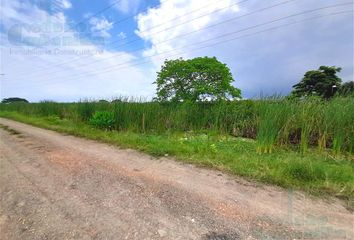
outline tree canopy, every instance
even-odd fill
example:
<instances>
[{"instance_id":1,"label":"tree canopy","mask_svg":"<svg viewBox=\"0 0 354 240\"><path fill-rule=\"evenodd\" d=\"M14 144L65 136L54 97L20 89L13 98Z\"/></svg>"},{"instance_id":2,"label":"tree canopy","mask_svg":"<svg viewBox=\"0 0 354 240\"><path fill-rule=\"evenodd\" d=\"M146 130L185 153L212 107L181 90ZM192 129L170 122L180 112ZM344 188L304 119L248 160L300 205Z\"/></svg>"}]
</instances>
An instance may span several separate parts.
<instances>
[{"instance_id":1,"label":"tree canopy","mask_svg":"<svg viewBox=\"0 0 354 240\"><path fill-rule=\"evenodd\" d=\"M340 72L342 68L338 68L334 66L331 67L327 66L320 66L319 70L313 70L306 72L303 79L297 84L293 86L293 90L291 94L296 97L317 96L327 99L333 97L341 85L341 80L336 74Z\"/></svg>"},{"instance_id":2,"label":"tree canopy","mask_svg":"<svg viewBox=\"0 0 354 240\"><path fill-rule=\"evenodd\" d=\"M340 96L354 96L354 81L351 81L343 83L339 89L338 93L339 93Z\"/></svg>"},{"instance_id":3,"label":"tree canopy","mask_svg":"<svg viewBox=\"0 0 354 240\"><path fill-rule=\"evenodd\" d=\"M157 83L157 95L156 100L161 101L193 101L216 100L223 100L237 98L241 98L241 91L230 84L234 81L230 70L226 65L220 62L214 57L199 57L194 59L184 60L182 58L174 60L166 60L157 76L156 85Z\"/></svg>"},{"instance_id":4,"label":"tree canopy","mask_svg":"<svg viewBox=\"0 0 354 240\"><path fill-rule=\"evenodd\" d=\"M12 103L21 102L28 103L28 101L26 99L22 98L14 97L10 97L12 98L5 98L0 102L3 103Z\"/></svg>"}]
</instances>

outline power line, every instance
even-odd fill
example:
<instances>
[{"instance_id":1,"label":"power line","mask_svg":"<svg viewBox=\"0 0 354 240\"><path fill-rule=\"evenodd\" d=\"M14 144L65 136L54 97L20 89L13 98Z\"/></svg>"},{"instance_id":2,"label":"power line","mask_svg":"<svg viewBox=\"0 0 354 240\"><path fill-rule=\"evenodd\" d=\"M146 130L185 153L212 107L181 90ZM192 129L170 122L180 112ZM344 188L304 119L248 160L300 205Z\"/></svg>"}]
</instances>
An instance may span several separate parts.
<instances>
[{"instance_id":1,"label":"power line","mask_svg":"<svg viewBox=\"0 0 354 240\"><path fill-rule=\"evenodd\" d=\"M117 0L119 1L114 1L113 3L106 7L100 10L87 18L83 18L82 20L75 24L73 28L75 29L77 27L82 23L87 21L112 8L121 2L123 0ZM112 23L113 25L117 23L123 22L131 18L135 17L135 14L134 14L121 19L116 21ZM172 1L170 0L161 0L160 3L161 4L165 2ZM51 67L54 67L66 64L65 62L61 64L57 64ZM38 70L43 70L50 69L47 67L43 67L45 68L41 68ZM60 34L54 37L59 37L63 35L63 33ZM35 57L40 59L41 58L37 56L33 56ZM71 62L73 61L69 61L69 63ZM80 58L76 59L79 60L79 59Z\"/></svg>"},{"instance_id":2,"label":"power line","mask_svg":"<svg viewBox=\"0 0 354 240\"><path fill-rule=\"evenodd\" d=\"M69 61L65 61L61 63L57 64L51 67L57 67L70 63L75 62L84 58L88 58L90 56L84 56L76 58L75 58ZM218 2L213 2L212 4L208 4L208 5L191 12L189 12L183 15L168 21L158 25L155 27L166 24L166 23L179 18L183 17L192 13L200 10L203 8L211 5L216 3ZM121 20L119 20L113 23L113 25L119 22L123 22L133 17L135 17L135 15L131 15ZM40 68L37 70L44 70L49 69L48 67ZM172 1L170 0L164 0L166 1L161 1L160 4L164 3L165 2ZM250 0L243 0L245 1L241 1L241 2L245 2ZM131 34L131 35L135 37L135 34ZM112 42L108 44L108 45L112 44ZM118 41L113 41L116 42Z\"/></svg>"},{"instance_id":3,"label":"power line","mask_svg":"<svg viewBox=\"0 0 354 240\"><path fill-rule=\"evenodd\" d=\"M157 34L176 27L179 26L189 23L192 21L199 19L203 17L211 15L226 9L249 1L250 0L244 0L232 4L229 6L224 7L217 9L213 11L188 20L180 23L176 25L169 27L153 33L153 34ZM182 17L177 17L175 18L167 21L144 30L143 32L147 32L148 31L164 25L167 23L175 20L180 18ZM117 46L115 47L125 46L140 40L141 39L136 39ZM183 15L183 17L187 16L196 11L196 10ZM109 45L111 45L116 43L120 40L116 40L108 44ZM209 6L210 4L207 5L207 6L197 9L198 11L204 8ZM136 35L134 34L132 34L128 37L133 36L131 37L136 37ZM289 0L289 2L292 1L296 1L294 0Z\"/></svg>"},{"instance_id":4,"label":"power line","mask_svg":"<svg viewBox=\"0 0 354 240\"><path fill-rule=\"evenodd\" d=\"M204 8L209 6L212 4L209 4L205 6L197 9L193 11L187 13L180 16L164 22L164 23L156 25L142 32L146 32L147 31L155 28L160 26L177 19L182 18L194 12L199 11ZM66 61L55 65L52 67L57 67L65 65L69 63L77 62L79 60L85 59L90 57L90 55L86 56L84 56L73 59L69 61ZM192 21L193 21L200 18L200 17L204 17L211 14L215 14L214 13L231 6L238 5L248 1L250 0L243 0L226 7L217 10L210 13L206 14L203 15L193 19ZM141 39L137 39L129 42L126 42L114 47L120 47L131 44L132 43L140 40ZM181 23L167 29L164 29L163 31L159 31L159 33L164 31L178 26L183 25L190 22L191 21L188 21ZM41 70L45 70L50 68L41 68L43 69L38 69ZM108 44L109 45L110 45L118 41L115 41ZM289 0L286 2L297 1L295 0ZM171 1L169 0L165 0L167 1L162 1L164 2ZM135 37L135 34L130 35Z\"/></svg>"},{"instance_id":5,"label":"power line","mask_svg":"<svg viewBox=\"0 0 354 240\"><path fill-rule=\"evenodd\" d=\"M267 10L298 0L287 0L287 1L279 3L279 4L272 5L258 10L256 10L240 16L233 17L229 19L219 22L215 24L209 25L205 27L185 33L171 38L166 39L162 41L154 43L155 45L165 43L175 39L182 38L189 35L217 26L232 21L258 13ZM141 47L136 49L129 51L116 55L106 58L97 60L93 62L81 65L78 67L82 67L94 64L98 62L102 62L109 59L118 57L123 55L127 53L133 53L145 49L145 47ZM60 72L60 70L55 72L55 73Z\"/></svg>"},{"instance_id":6,"label":"power line","mask_svg":"<svg viewBox=\"0 0 354 240\"><path fill-rule=\"evenodd\" d=\"M353 13L353 11L341 11L343 12L339 12L331 13L326 15L308 18L302 20L289 23L274 27L270 28L260 31L249 34L244 35L237 37L218 42L214 44L209 45L190 50L189 52L199 51L199 50L217 45L243 38L252 36L257 34L266 32L278 29L284 27L304 22L311 20L317 19L329 16L333 16L348 13ZM123 66L119 68L115 69L118 70L128 68L134 66L143 65L147 63L150 63L150 60L146 61L144 61L133 64L129 64L131 65L125 67ZM175 54L167 56L167 57L171 57L178 56L182 53L177 53L179 54ZM55 84L60 82L50 82Z\"/></svg>"},{"instance_id":7,"label":"power line","mask_svg":"<svg viewBox=\"0 0 354 240\"><path fill-rule=\"evenodd\" d=\"M130 15L122 19L112 22L113 26L114 25L118 23L121 23L131 18L133 18L137 15L135 14L131 14L133 15ZM160 0L159 6L160 4L161 6L161 4L172 0Z\"/></svg>"},{"instance_id":8,"label":"power line","mask_svg":"<svg viewBox=\"0 0 354 240\"><path fill-rule=\"evenodd\" d=\"M102 9L94 14L89 16L87 19L83 19L82 21L77 23L76 25L78 25L82 23L87 21L88 20L92 19L92 18L97 16L102 13L114 7L122 1L123 0L117 0L119 1L114 1L113 3Z\"/></svg>"},{"instance_id":9,"label":"power line","mask_svg":"<svg viewBox=\"0 0 354 240\"><path fill-rule=\"evenodd\" d=\"M91 16L85 18L85 17L80 21L73 26L74 29L80 25L81 24L85 22L86 22L91 19L108 10L109 10L114 7L122 1L123 0L117 0L113 2L109 5L105 7L97 12L96 11L93 15L89 15ZM63 35L63 31L61 34L54 37L58 37Z\"/></svg>"},{"instance_id":10,"label":"power line","mask_svg":"<svg viewBox=\"0 0 354 240\"><path fill-rule=\"evenodd\" d=\"M189 46L194 45L198 45L201 43L206 42L217 39L227 36L246 31L252 29L269 24L280 21L297 16L326 9L340 6L354 4L350 2L351 3L344 3L327 6L309 10L304 11L299 13L293 14L283 17L273 20L263 23L244 28L239 30L224 34L220 36L199 42L193 44L189 44L180 48L181 49L183 49ZM124 62L118 64L114 66L109 66L101 70L104 70L115 69L116 66L119 66L126 63ZM149 56L143 57L145 58L152 57L166 53L166 52L162 52L164 53L159 53ZM175 51L176 49L169 51L167 53ZM92 65L90 64L85 64L88 65Z\"/></svg>"},{"instance_id":11,"label":"power line","mask_svg":"<svg viewBox=\"0 0 354 240\"><path fill-rule=\"evenodd\" d=\"M187 36L194 33L221 25L241 18L255 14L261 12L292 2L298 0L289 0L284 2L283 2L263 8L253 11L243 15L234 17L205 27L182 34L178 36L174 37L155 43L153 44L160 44L165 43L178 38ZM345 3L332 5L310 10L303 12L299 15L329 8L343 6L353 4L352 2L347 2ZM139 50L145 49L144 47L142 48L136 49L132 51L126 51L129 53L135 52ZM113 57L117 57L117 55L108 58L102 59L100 60L104 60L109 59ZM96 61L95 62L88 64L83 65L85 66L90 65L98 62ZM296 14L289 16L292 17L298 15ZM119 56L123 54L118 55Z\"/></svg>"},{"instance_id":12,"label":"power line","mask_svg":"<svg viewBox=\"0 0 354 240\"><path fill-rule=\"evenodd\" d=\"M296 14L294 14L263 23L255 25L245 28L235 31L218 36L214 38L209 39L202 41L197 42L193 44L189 44L173 50L160 53L157 53L140 59L142 59L149 58L157 56L168 53L173 52L177 50L182 50L189 47L190 46L197 45L217 39L236 34L237 33L243 32L266 25L284 20L293 17L305 14L316 11L326 9L324 8L319 8L315 10L306 11ZM129 62L124 62L111 67L109 67L105 68L103 72L106 72L106 70L117 70L116 67L119 66L126 64L129 64L133 61L127 61ZM92 74L102 73L101 70L100 71L92 72ZM83 75L86 76L86 73Z\"/></svg>"},{"instance_id":13,"label":"power line","mask_svg":"<svg viewBox=\"0 0 354 240\"><path fill-rule=\"evenodd\" d=\"M298 21L296 21L278 26L269 28L264 30L253 33L235 37L230 39L228 39L214 43L205 46L201 46L197 48L189 50L189 52L199 50L217 45L246 37L261 33L266 32L283 27L296 24L297 23L303 22L311 20L328 16L337 15L351 12L352 14L352 11L342 11L344 12L339 12L328 14L323 16L319 16L308 18ZM116 70L124 69L125 68L143 64L150 62L150 60L146 61L142 61L135 63L131 64L131 62L126 62L115 66L115 69ZM144 58L149 58L171 52L176 52L174 51L167 51L169 52L165 52L146 57ZM167 57L171 57L182 54L183 53L175 53L169 56ZM110 70L106 71L98 72L99 73L104 73L112 71ZM289 18L291 16L287 16L287 17L280 18L282 19ZM202 41L205 42L212 40L216 40L214 39L208 39L210 40ZM278 21L281 19L277 19L272 21L273 22ZM202 42L198 42L198 43L192 45L196 45L196 44L200 45ZM269 22L268 22L260 25L269 24ZM217 38L224 37L225 37L225 35L221 36ZM185 49L186 47L186 46L182 48L180 49ZM52 81L51 81L50 83L57 83ZM121 66L118 68L116 68L117 66ZM69 78L65 78L66 81ZM124 65L129 65L125 67ZM230 34L226 34L226 35L230 35L231 33Z\"/></svg>"},{"instance_id":14,"label":"power line","mask_svg":"<svg viewBox=\"0 0 354 240\"><path fill-rule=\"evenodd\" d=\"M245 17L274 8L297 0L288 0L277 4L266 7L247 13L243 15L230 18L226 19L226 20L215 23L202 28L185 33L156 43L154 44L159 44L163 43L179 38L184 37L203 30L215 27L228 22L234 21L241 18ZM94 64L98 62L102 62L109 59L124 55L127 53L132 53L141 50L145 49L145 47L141 47L136 49L112 56L110 57L99 59L90 63L88 63L78 66L80 67ZM79 60L83 58L76 58L78 59L74 59L71 61L65 63L72 63L77 61L75 60ZM51 73L56 73L61 71L62 70L58 70ZM56 66L60 66L64 64L60 64ZM44 73L40 73L38 74L42 74ZM36 72L33 73L36 74Z\"/></svg>"},{"instance_id":15,"label":"power line","mask_svg":"<svg viewBox=\"0 0 354 240\"><path fill-rule=\"evenodd\" d=\"M304 19L299 21L296 21L278 26L265 29L265 30L258 31L253 33L243 35L229 39L217 42L216 43L203 46L189 50L189 52L187 53L198 51L203 49L212 47L218 45L233 41L244 38L248 37L262 33L278 29L284 27L304 22L311 20L317 19L329 16L333 16L343 14L349 13L353 13L354 11L344 11L340 12L337 12L329 14L322 16L313 17ZM119 70L127 68L134 66L142 65L148 63L150 63L150 60L146 61L144 61L133 64L126 63L127 66L122 66L118 68L114 70ZM178 54L167 55L169 56L164 56L164 58L169 58L177 56L179 56L184 53L176 53ZM111 71L104 71L106 72L102 72L102 73L109 72Z\"/></svg>"}]
</instances>

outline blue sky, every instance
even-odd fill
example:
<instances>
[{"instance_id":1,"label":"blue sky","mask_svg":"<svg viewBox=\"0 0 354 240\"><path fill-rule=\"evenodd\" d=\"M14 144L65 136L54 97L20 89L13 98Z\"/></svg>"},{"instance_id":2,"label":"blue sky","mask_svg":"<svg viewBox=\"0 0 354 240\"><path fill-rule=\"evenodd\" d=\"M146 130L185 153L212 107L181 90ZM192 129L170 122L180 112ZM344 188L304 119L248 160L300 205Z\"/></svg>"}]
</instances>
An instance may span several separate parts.
<instances>
[{"instance_id":1,"label":"blue sky","mask_svg":"<svg viewBox=\"0 0 354 240\"><path fill-rule=\"evenodd\" d=\"M288 94L294 84L299 81L307 70L316 69L322 65L339 66L343 69L340 75L344 81L353 80L353 2L346 0L273 0L269 1L257 0L164 0L160 1L126 0L117 1L109 0L2 0L0 29L1 47L1 98L15 96L24 97L32 101L48 100L63 101L75 101L85 98L112 98L116 96L128 96L150 98L154 96L155 88L153 84L156 74L164 60L181 57L190 58L201 56L215 56L230 67L235 80L234 85L241 89L245 99L261 95Z\"/></svg>"}]
</instances>

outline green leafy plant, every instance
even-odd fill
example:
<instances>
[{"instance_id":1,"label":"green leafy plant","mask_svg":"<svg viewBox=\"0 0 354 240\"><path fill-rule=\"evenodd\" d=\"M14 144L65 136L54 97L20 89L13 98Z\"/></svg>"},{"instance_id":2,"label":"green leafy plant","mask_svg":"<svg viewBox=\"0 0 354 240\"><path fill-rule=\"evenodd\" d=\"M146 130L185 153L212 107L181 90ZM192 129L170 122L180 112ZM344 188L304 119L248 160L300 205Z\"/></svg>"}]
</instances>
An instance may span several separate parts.
<instances>
[{"instance_id":1,"label":"green leafy plant","mask_svg":"<svg viewBox=\"0 0 354 240\"><path fill-rule=\"evenodd\" d=\"M91 119L89 121L90 124L98 128L108 130L112 130L115 123L115 118L113 113L112 112L104 111L98 111L96 112L95 112Z\"/></svg>"}]
</instances>

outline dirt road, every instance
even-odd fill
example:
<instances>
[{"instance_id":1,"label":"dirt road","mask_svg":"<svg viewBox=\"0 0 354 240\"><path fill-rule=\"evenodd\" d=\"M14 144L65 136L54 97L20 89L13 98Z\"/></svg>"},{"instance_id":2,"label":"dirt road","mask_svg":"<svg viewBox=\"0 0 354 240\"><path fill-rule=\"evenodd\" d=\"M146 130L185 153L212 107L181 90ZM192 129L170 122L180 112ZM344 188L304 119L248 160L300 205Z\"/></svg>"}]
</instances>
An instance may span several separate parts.
<instances>
[{"instance_id":1,"label":"dirt road","mask_svg":"<svg viewBox=\"0 0 354 240\"><path fill-rule=\"evenodd\" d=\"M345 209L338 200L325 201L310 199L302 194L268 186L263 186L218 172L175 162L169 159L156 159L133 150L125 150L104 144L69 136L0 118L0 124L9 128L0 130L1 143L0 148L0 192L1 196L0 215L0 238L8 240L19 239L190 239L353 239L353 213Z\"/></svg>"}]
</instances>

